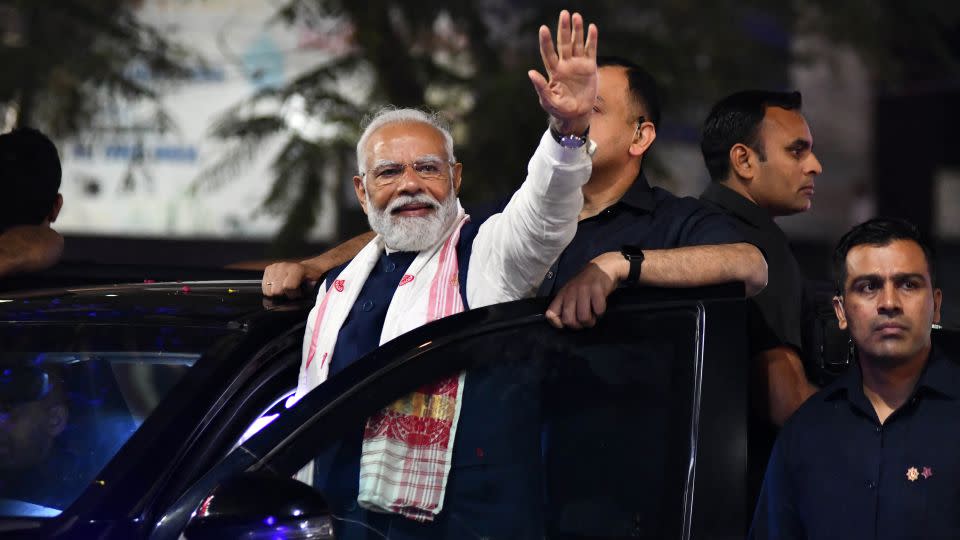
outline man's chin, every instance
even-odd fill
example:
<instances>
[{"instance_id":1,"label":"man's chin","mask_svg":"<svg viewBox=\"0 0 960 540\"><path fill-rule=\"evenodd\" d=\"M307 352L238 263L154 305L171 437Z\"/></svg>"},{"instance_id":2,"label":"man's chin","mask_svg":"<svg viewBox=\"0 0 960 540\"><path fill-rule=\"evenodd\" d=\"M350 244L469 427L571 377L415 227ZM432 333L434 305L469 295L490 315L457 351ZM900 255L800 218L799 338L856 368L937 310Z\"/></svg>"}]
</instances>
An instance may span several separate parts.
<instances>
[{"instance_id":1,"label":"man's chin","mask_svg":"<svg viewBox=\"0 0 960 540\"><path fill-rule=\"evenodd\" d=\"M421 217L403 217L391 216L389 230L380 232L387 247L393 250L402 251L422 251L440 242L444 229L433 216Z\"/></svg>"},{"instance_id":2,"label":"man's chin","mask_svg":"<svg viewBox=\"0 0 960 540\"><path fill-rule=\"evenodd\" d=\"M887 339L877 343L871 344L871 346L863 351L867 356L871 357L872 361L879 366L890 368L900 366L910 362L924 349L903 339Z\"/></svg>"},{"instance_id":3,"label":"man's chin","mask_svg":"<svg viewBox=\"0 0 960 540\"><path fill-rule=\"evenodd\" d=\"M776 217L790 216L807 212L812 209L812 200L807 199L796 202L798 203L790 207L780 209L773 215Z\"/></svg>"},{"instance_id":4,"label":"man's chin","mask_svg":"<svg viewBox=\"0 0 960 540\"><path fill-rule=\"evenodd\" d=\"M389 220L391 227L395 229L408 229L418 227L425 227L430 225L434 220L434 214L419 215L392 214Z\"/></svg>"}]
</instances>

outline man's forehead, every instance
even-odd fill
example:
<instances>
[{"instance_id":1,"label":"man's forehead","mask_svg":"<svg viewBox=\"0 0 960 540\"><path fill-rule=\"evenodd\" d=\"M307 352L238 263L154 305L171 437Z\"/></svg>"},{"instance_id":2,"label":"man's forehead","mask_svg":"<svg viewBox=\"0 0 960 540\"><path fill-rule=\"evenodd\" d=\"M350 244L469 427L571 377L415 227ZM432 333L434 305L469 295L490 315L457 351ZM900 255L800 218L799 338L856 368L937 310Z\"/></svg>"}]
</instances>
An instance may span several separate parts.
<instances>
[{"instance_id":1,"label":"man's forehead","mask_svg":"<svg viewBox=\"0 0 960 540\"><path fill-rule=\"evenodd\" d=\"M443 153L445 142L443 135L433 126L418 122L400 122L384 125L371 134L367 144L367 149L371 156L382 154L406 153L410 152L439 154Z\"/></svg>"},{"instance_id":2,"label":"man's forehead","mask_svg":"<svg viewBox=\"0 0 960 540\"><path fill-rule=\"evenodd\" d=\"M611 65L609 66L602 66L598 68L598 88L608 87L612 88L616 86L626 86L627 82L627 69L621 66Z\"/></svg>"},{"instance_id":3,"label":"man's forehead","mask_svg":"<svg viewBox=\"0 0 960 540\"><path fill-rule=\"evenodd\" d=\"M603 103L609 103L614 101L620 104L636 103L630 93L626 67L615 66L603 66L598 69L598 102Z\"/></svg>"},{"instance_id":4,"label":"man's forehead","mask_svg":"<svg viewBox=\"0 0 960 540\"><path fill-rule=\"evenodd\" d=\"M802 114L796 110L790 110L774 106L766 107L762 125L762 135L777 135L787 139L793 140L798 139L806 141L812 145L813 139L810 128Z\"/></svg>"},{"instance_id":5,"label":"man's forehead","mask_svg":"<svg viewBox=\"0 0 960 540\"><path fill-rule=\"evenodd\" d=\"M847 272L848 282L860 276L871 275L887 277L902 274L921 274L929 279L929 269L924 251L917 243L910 240L898 239L886 244L863 244L852 247L847 254L845 263Z\"/></svg>"}]
</instances>

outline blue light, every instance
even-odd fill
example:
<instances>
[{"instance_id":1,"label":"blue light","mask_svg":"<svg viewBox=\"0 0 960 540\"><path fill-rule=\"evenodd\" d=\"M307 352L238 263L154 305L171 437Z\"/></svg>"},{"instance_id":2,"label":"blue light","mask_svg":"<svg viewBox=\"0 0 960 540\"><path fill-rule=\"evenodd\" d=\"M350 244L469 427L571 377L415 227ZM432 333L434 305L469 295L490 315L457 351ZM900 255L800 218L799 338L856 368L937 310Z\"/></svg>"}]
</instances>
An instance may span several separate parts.
<instances>
[{"instance_id":1,"label":"blue light","mask_svg":"<svg viewBox=\"0 0 960 540\"><path fill-rule=\"evenodd\" d=\"M260 417L252 423L238 441L238 444L242 444L250 438L275 420L280 414L273 414Z\"/></svg>"},{"instance_id":2,"label":"blue light","mask_svg":"<svg viewBox=\"0 0 960 540\"><path fill-rule=\"evenodd\" d=\"M271 527L275 525L276 521L275 517L271 516L269 516L263 520L266 525Z\"/></svg>"}]
</instances>

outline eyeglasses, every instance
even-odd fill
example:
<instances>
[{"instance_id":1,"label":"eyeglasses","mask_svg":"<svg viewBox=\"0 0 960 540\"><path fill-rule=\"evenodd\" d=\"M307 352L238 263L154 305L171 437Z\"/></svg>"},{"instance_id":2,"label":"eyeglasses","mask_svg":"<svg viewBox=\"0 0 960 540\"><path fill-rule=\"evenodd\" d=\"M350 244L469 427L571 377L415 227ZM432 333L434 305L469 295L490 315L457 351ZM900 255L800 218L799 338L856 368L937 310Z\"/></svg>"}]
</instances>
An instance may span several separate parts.
<instances>
[{"instance_id":1,"label":"eyeglasses","mask_svg":"<svg viewBox=\"0 0 960 540\"><path fill-rule=\"evenodd\" d=\"M454 162L446 162L440 159L432 158L421 158L411 163L389 162L382 162L372 169L361 174L362 177L369 174L376 186L384 186L392 184L399 180L408 166L422 179L428 181L434 181L445 178L444 166L452 166Z\"/></svg>"}]
</instances>

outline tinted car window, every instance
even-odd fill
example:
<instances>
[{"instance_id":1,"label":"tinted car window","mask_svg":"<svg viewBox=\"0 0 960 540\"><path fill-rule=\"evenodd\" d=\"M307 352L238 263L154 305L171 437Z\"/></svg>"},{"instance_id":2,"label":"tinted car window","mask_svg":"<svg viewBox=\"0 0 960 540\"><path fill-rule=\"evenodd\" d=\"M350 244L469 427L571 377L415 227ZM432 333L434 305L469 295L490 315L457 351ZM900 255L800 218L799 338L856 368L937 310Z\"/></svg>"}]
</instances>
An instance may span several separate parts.
<instances>
[{"instance_id":1,"label":"tinted car window","mask_svg":"<svg viewBox=\"0 0 960 540\"><path fill-rule=\"evenodd\" d=\"M99 472L150 415L165 396L183 377L204 351L224 333L220 331L192 329L101 326L19 325L0 329L0 449L0 516L51 517L57 515L74 501L87 486L96 481Z\"/></svg>"},{"instance_id":2,"label":"tinted car window","mask_svg":"<svg viewBox=\"0 0 960 540\"><path fill-rule=\"evenodd\" d=\"M468 364L443 510L432 527L444 528L448 537L634 536L644 538L679 537L684 526L687 490L694 470L691 458L695 430L700 368L700 319L696 308L679 308L637 313L607 321L589 332L560 332L541 324L517 325L433 348L415 360L419 365ZM380 532L408 527L414 535L420 524L364 510L357 503L359 458L365 422L357 422L320 440L312 437L293 443L312 447L311 483L326 496L337 519L336 526L342 538L371 528ZM416 386L435 384L452 374L431 372L416 380ZM383 408L399 396L364 396ZM350 377L350 367L337 376ZM403 427L418 430L413 423Z\"/></svg>"}]
</instances>

